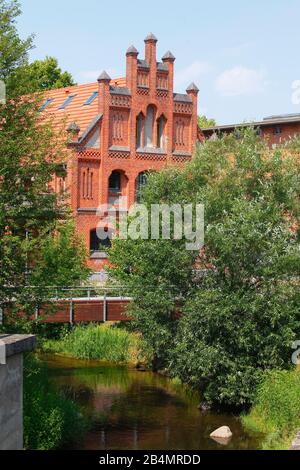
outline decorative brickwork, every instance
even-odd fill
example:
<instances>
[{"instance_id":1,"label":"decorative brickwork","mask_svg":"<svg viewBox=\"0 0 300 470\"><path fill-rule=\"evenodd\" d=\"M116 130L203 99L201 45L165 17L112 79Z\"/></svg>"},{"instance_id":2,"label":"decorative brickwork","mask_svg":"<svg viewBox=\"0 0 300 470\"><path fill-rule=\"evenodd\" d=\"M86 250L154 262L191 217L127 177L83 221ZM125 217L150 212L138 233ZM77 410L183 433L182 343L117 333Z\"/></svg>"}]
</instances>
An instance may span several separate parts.
<instances>
[{"instance_id":1,"label":"decorative brickwork","mask_svg":"<svg viewBox=\"0 0 300 470\"><path fill-rule=\"evenodd\" d=\"M54 178L53 187L55 191L70 191L70 200L78 231L84 237L88 250L96 228L102 217L96 212L99 205L110 203L117 208L121 197L127 195L129 207L138 198L137 183L147 171L158 171L167 164L172 163L179 165L190 159L197 140L197 88L193 83L188 87L186 94L176 94L173 90L175 57L169 50L163 57L161 62L157 61L156 47L158 42L152 34L145 39L145 59L138 59L139 54L134 46L129 47L126 53L126 78L112 80L106 72L102 72L97 83L50 91L51 104L48 108L58 121L63 117L58 107L65 99L66 94L71 92L76 96L69 107L64 110L68 129L73 138L66 176L58 175ZM99 273L107 261L104 256L97 256L94 251L89 262L90 267Z\"/></svg>"}]
</instances>

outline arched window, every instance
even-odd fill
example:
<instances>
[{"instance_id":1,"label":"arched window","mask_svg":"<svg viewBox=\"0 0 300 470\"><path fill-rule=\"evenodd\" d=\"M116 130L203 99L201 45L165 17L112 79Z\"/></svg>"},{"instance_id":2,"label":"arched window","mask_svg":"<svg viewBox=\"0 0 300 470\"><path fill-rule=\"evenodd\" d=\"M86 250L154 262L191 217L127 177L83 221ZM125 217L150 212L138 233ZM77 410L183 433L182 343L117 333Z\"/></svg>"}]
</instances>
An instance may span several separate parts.
<instances>
[{"instance_id":1,"label":"arched window","mask_svg":"<svg viewBox=\"0 0 300 470\"><path fill-rule=\"evenodd\" d=\"M136 179L136 200L138 203L142 201L141 200L142 191L145 186L147 182L147 173L145 172L140 172Z\"/></svg>"},{"instance_id":2,"label":"arched window","mask_svg":"<svg viewBox=\"0 0 300 470\"><path fill-rule=\"evenodd\" d=\"M141 113L137 116L136 125L136 147L139 148L143 146L143 126L144 118L142 113Z\"/></svg>"},{"instance_id":3,"label":"arched window","mask_svg":"<svg viewBox=\"0 0 300 470\"><path fill-rule=\"evenodd\" d=\"M166 120L164 116L162 115L157 121L157 147L163 149L164 147L164 135Z\"/></svg>"},{"instance_id":4,"label":"arched window","mask_svg":"<svg viewBox=\"0 0 300 470\"><path fill-rule=\"evenodd\" d=\"M153 147L153 129L154 111L154 107L150 104L147 109L147 114L145 122L145 147Z\"/></svg>"},{"instance_id":5,"label":"arched window","mask_svg":"<svg viewBox=\"0 0 300 470\"><path fill-rule=\"evenodd\" d=\"M109 191L114 192L120 192L121 188L121 175L119 171L113 171L110 176L109 179Z\"/></svg>"},{"instance_id":6,"label":"arched window","mask_svg":"<svg viewBox=\"0 0 300 470\"><path fill-rule=\"evenodd\" d=\"M97 234L97 230L93 228L90 232L90 253L93 254L94 252L101 251L105 251L106 249L111 247L111 243L112 233L108 228L104 228L104 230L107 234L107 237L102 239L103 238L100 239Z\"/></svg>"}]
</instances>

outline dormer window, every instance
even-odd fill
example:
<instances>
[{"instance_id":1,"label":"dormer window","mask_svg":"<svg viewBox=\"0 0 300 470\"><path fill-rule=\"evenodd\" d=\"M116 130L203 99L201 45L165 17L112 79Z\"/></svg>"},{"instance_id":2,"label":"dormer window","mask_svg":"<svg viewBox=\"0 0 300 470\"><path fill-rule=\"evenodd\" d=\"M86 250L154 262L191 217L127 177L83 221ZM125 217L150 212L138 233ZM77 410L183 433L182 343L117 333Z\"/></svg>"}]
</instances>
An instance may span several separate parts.
<instances>
[{"instance_id":1,"label":"dormer window","mask_svg":"<svg viewBox=\"0 0 300 470\"><path fill-rule=\"evenodd\" d=\"M53 100L54 99L48 98L43 104L40 108L39 111L40 112L46 109L50 104Z\"/></svg>"},{"instance_id":2,"label":"dormer window","mask_svg":"<svg viewBox=\"0 0 300 470\"><path fill-rule=\"evenodd\" d=\"M77 95L70 95L59 108L60 109L65 109L68 105L74 98Z\"/></svg>"},{"instance_id":3,"label":"dormer window","mask_svg":"<svg viewBox=\"0 0 300 470\"><path fill-rule=\"evenodd\" d=\"M98 96L98 92L96 91L94 91L91 96L87 99L83 105L86 106L91 104Z\"/></svg>"}]
</instances>

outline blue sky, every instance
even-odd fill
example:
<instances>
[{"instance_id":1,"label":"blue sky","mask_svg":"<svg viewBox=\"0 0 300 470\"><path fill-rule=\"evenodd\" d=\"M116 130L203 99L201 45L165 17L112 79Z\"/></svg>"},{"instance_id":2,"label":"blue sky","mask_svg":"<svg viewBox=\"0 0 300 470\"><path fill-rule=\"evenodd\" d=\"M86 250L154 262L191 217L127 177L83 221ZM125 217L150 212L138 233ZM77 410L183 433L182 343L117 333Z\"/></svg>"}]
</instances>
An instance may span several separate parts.
<instances>
[{"instance_id":1,"label":"blue sky","mask_svg":"<svg viewBox=\"0 0 300 470\"><path fill-rule=\"evenodd\" d=\"M300 106L292 103L292 82L300 79L299 57L300 43L300 0L216 0L212 1L192 0L185 2L166 0L139 1L135 0L53 0L48 2L37 0L21 0L23 13L18 22L18 28L22 37L34 32L36 48L31 52L31 59L41 59L48 55L57 57L62 68L71 72L78 83L93 81L102 69L106 69L112 77L123 76L125 69L125 53L128 46L134 44L140 52L140 58L144 55L144 38L151 30L158 38L158 59L169 49L176 56L175 69L175 90L182 93L192 80L199 86L199 111L216 119L219 124L255 120L271 114L300 112Z\"/></svg>"}]
</instances>

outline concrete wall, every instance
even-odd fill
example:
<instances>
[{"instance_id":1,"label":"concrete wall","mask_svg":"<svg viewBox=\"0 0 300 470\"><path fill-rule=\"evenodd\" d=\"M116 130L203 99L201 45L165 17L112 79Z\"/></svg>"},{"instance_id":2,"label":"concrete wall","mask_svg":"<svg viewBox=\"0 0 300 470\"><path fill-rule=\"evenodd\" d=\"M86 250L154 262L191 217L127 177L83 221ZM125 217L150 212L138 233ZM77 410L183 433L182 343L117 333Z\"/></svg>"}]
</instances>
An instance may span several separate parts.
<instances>
[{"instance_id":1,"label":"concrete wall","mask_svg":"<svg viewBox=\"0 0 300 470\"><path fill-rule=\"evenodd\" d=\"M23 353L30 350L34 347L35 339L33 335L0 335L0 346L5 349L5 363L0 363L0 450L23 450Z\"/></svg>"},{"instance_id":2,"label":"concrete wall","mask_svg":"<svg viewBox=\"0 0 300 470\"><path fill-rule=\"evenodd\" d=\"M23 449L23 353L7 358L7 364L0 366L0 450L4 450Z\"/></svg>"}]
</instances>

